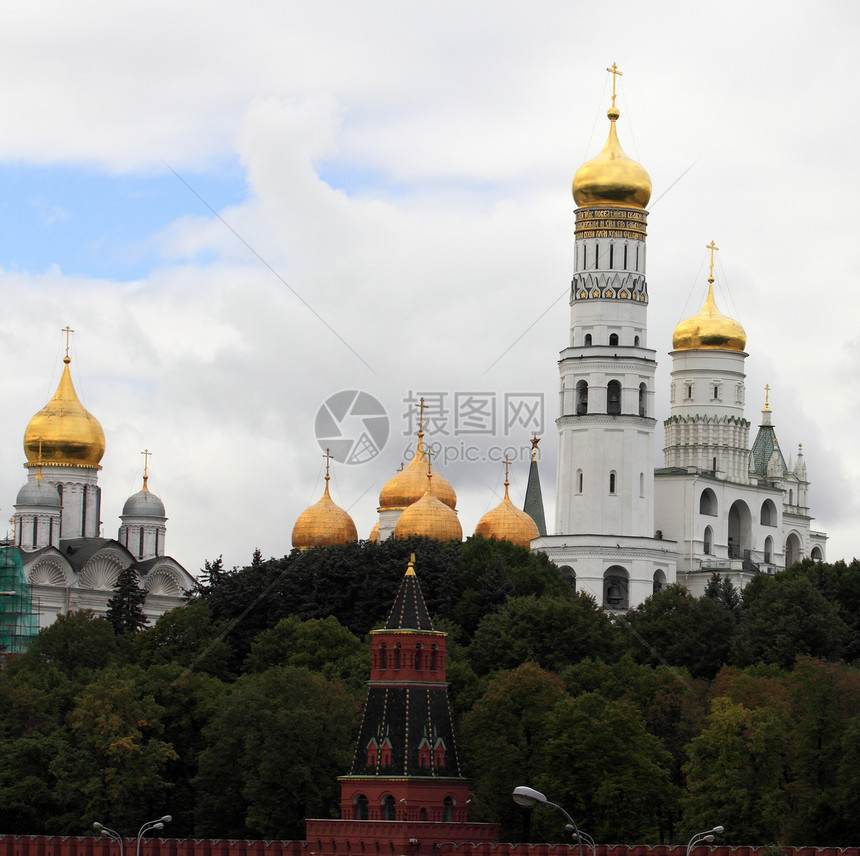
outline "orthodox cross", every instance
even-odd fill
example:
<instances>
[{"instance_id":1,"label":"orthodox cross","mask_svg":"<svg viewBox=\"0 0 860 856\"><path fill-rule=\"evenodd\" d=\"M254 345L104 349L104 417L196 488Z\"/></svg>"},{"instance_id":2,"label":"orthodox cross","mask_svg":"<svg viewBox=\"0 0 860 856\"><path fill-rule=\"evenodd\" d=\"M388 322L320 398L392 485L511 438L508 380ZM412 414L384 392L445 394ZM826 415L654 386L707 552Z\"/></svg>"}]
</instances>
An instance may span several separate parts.
<instances>
[{"instance_id":1,"label":"orthodox cross","mask_svg":"<svg viewBox=\"0 0 860 856\"><path fill-rule=\"evenodd\" d=\"M616 95L616 80L618 76L623 76L623 72L622 72L617 69L617 65L614 61L611 68L607 68L606 70L613 75L612 80L613 87L612 96L612 107L615 107Z\"/></svg>"},{"instance_id":2,"label":"orthodox cross","mask_svg":"<svg viewBox=\"0 0 860 856\"><path fill-rule=\"evenodd\" d=\"M68 325L60 330L66 334L66 348L65 359L69 361L70 337L69 339L71 333L76 332Z\"/></svg>"},{"instance_id":3,"label":"orthodox cross","mask_svg":"<svg viewBox=\"0 0 860 856\"><path fill-rule=\"evenodd\" d=\"M765 388L766 393L765 410L769 410L769 391L770 389L769 385L766 385Z\"/></svg>"},{"instance_id":4,"label":"orthodox cross","mask_svg":"<svg viewBox=\"0 0 860 856\"><path fill-rule=\"evenodd\" d=\"M423 433L423 415L425 407L424 398L425 397L421 397L418 407L419 411L419 435Z\"/></svg>"},{"instance_id":5,"label":"orthodox cross","mask_svg":"<svg viewBox=\"0 0 860 856\"><path fill-rule=\"evenodd\" d=\"M148 458L153 454L148 449L144 449L140 454L144 455L145 459L144 472L144 480L148 479Z\"/></svg>"},{"instance_id":6,"label":"orthodox cross","mask_svg":"<svg viewBox=\"0 0 860 856\"><path fill-rule=\"evenodd\" d=\"M509 485L509 474L510 460L508 455L506 454L504 461L505 467L505 481L504 483L506 487Z\"/></svg>"},{"instance_id":7,"label":"orthodox cross","mask_svg":"<svg viewBox=\"0 0 860 856\"><path fill-rule=\"evenodd\" d=\"M709 281L713 283L714 277L713 278L714 258L714 252L719 250L714 241L712 240L709 245L706 245L706 248L710 250L710 258L709 277Z\"/></svg>"},{"instance_id":8,"label":"orthodox cross","mask_svg":"<svg viewBox=\"0 0 860 856\"><path fill-rule=\"evenodd\" d=\"M330 453L330 449L326 447L326 451L323 456L326 460L326 474L325 478L327 482L330 477L330 461L333 457Z\"/></svg>"}]
</instances>

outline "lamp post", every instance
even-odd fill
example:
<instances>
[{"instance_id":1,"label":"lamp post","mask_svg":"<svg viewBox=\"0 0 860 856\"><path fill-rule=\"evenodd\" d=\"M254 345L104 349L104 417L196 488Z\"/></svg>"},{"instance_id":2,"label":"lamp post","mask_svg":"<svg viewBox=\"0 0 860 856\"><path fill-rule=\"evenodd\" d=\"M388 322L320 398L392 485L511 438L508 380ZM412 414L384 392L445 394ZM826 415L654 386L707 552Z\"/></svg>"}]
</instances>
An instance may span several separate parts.
<instances>
[{"instance_id":1,"label":"lamp post","mask_svg":"<svg viewBox=\"0 0 860 856\"><path fill-rule=\"evenodd\" d=\"M117 842L118 842L120 849L120 856L124 856L124 839L114 830L109 828L98 822L93 822L93 828L100 832L100 836L108 837Z\"/></svg>"},{"instance_id":2,"label":"lamp post","mask_svg":"<svg viewBox=\"0 0 860 856\"><path fill-rule=\"evenodd\" d=\"M705 842L709 843L713 842L715 835L724 833L724 828L721 824L708 830L694 834L687 845L686 856L690 856L692 849L699 844Z\"/></svg>"},{"instance_id":3,"label":"lamp post","mask_svg":"<svg viewBox=\"0 0 860 856\"><path fill-rule=\"evenodd\" d=\"M549 801L544 794L526 786L518 786L513 791L512 798L519 805L528 807L538 805L544 805L554 808L564 816L568 822L567 830L572 830L574 839L578 841L578 854L582 856L583 839L587 838L594 852L595 848L593 839L585 834L580 832L573 818L560 806Z\"/></svg>"},{"instance_id":4,"label":"lamp post","mask_svg":"<svg viewBox=\"0 0 860 856\"><path fill-rule=\"evenodd\" d=\"M163 816L163 817L144 823L139 830L137 837L136 852L136 856L140 856L142 837L146 832L157 829L159 830L164 828L164 824L172 820L172 816L168 815Z\"/></svg>"}]
</instances>

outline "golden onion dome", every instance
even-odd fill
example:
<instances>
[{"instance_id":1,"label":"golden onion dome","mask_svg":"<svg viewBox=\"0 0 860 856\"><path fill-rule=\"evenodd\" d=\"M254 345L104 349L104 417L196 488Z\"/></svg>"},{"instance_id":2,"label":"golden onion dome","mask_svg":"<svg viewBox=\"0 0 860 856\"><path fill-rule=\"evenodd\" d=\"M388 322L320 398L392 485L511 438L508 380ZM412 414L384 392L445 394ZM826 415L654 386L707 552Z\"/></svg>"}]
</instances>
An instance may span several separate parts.
<instances>
[{"instance_id":1,"label":"golden onion dome","mask_svg":"<svg viewBox=\"0 0 860 856\"><path fill-rule=\"evenodd\" d=\"M379 521L377 521L372 530L368 538L369 542L378 543L379 539Z\"/></svg>"},{"instance_id":2,"label":"golden onion dome","mask_svg":"<svg viewBox=\"0 0 860 856\"><path fill-rule=\"evenodd\" d=\"M441 541L454 540L462 541L463 532L456 511L435 497L429 484L424 494L420 499L407 507L399 516L394 532L394 537L399 538L422 536ZM431 474L426 473L424 477L432 482Z\"/></svg>"},{"instance_id":3,"label":"golden onion dome","mask_svg":"<svg viewBox=\"0 0 860 856\"><path fill-rule=\"evenodd\" d=\"M540 534L537 525L530 515L514 506L509 497L509 484L506 479L504 497L501 503L483 516L475 529L475 534L483 537L509 541L528 550L532 539L538 538Z\"/></svg>"},{"instance_id":4,"label":"golden onion dome","mask_svg":"<svg viewBox=\"0 0 860 856\"><path fill-rule=\"evenodd\" d=\"M706 300L701 310L695 315L680 322L675 329L672 342L674 350L725 350L743 352L746 345L746 334L741 324L720 312L715 303L713 292L713 279L709 279L709 287Z\"/></svg>"},{"instance_id":5,"label":"golden onion dome","mask_svg":"<svg viewBox=\"0 0 860 856\"><path fill-rule=\"evenodd\" d=\"M311 547L324 547L356 542L358 538L356 526L350 515L334 503L329 494L329 476L327 472L324 492L319 501L304 511L297 520L292 530L292 546L303 551Z\"/></svg>"},{"instance_id":6,"label":"golden onion dome","mask_svg":"<svg viewBox=\"0 0 860 856\"><path fill-rule=\"evenodd\" d=\"M415 455L409 465L396 473L384 486L379 495L379 509L404 509L422 498L427 488L427 473L429 464L424 449L423 432L419 430ZM431 493L452 510L456 508L456 494L450 483L438 473L434 471L431 486Z\"/></svg>"},{"instance_id":7,"label":"golden onion dome","mask_svg":"<svg viewBox=\"0 0 860 856\"><path fill-rule=\"evenodd\" d=\"M83 407L75 391L69 369L70 359L67 355L64 359L64 368L57 390L49 403L31 418L24 435L24 450L28 466L69 465L100 470L100 463L105 451L105 439L103 430L98 420Z\"/></svg>"},{"instance_id":8,"label":"golden onion dome","mask_svg":"<svg viewBox=\"0 0 860 856\"><path fill-rule=\"evenodd\" d=\"M607 114L611 124L609 134L603 149L597 156L580 166L575 174L572 186L573 196L577 206L613 206L645 209L650 199L652 188L649 174L642 166L624 153L617 136L616 121L620 114L614 103Z\"/></svg>"}]
</instances>

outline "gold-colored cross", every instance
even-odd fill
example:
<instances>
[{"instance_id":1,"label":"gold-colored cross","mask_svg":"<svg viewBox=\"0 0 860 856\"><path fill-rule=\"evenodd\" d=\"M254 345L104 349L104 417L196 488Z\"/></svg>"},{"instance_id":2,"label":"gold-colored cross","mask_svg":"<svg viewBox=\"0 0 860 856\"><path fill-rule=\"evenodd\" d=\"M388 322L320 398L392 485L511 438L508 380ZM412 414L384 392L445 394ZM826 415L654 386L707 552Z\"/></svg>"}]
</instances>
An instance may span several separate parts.
<instances>
[{"instance_id":1,"label":"gold-colored cross","mask_svg":"<svg viewBox=\"0 0 860 856\"><path fill-rule=\"evenodd\" d=\"M148 458L153 454L148 449L144 449L140 454L144 455L145 459L144 474L144 479L148 479Z\"/></svg>"},{"instance_id":2,"label":"gold-colored cross","mask_svg":"<svg viewBox=\"0 0 860 856\"><path fill-rule=\"evenodd\" d=\"M766 393L765 410L769 410L769 392L770 388L769 385L766 385L765 388Z\"/></svg>"},{"instance_id":3,"label":"gold-colored cross","mask_svg":"<svg viewBox=\"0 0 860 856\"><path fill-rule=\"evenodd\" d=\"M623 72L619 71L615 62L613 62L612 67L605 70L613 75L612 80L613 87L612 94L612 107L615 107L616 95L616 80L618 76L623 76Z\"/></svg>"},{"instance_id":4,"label":"gold-colored cross","mask_svg":"<svg viewBox=\"0 0 860 856\"><path fill-rule=\"evenodd\" d=\"M706 245L706 248L710 250L709 282L713 282L714 256L714 252L719 250L714 241L712 240L709 245Z\"/></svg>"},{"instance_id":5,"label":"gold-colored cross","mask_svg":"<svg viewBox=\"0 0 860 856\"><path fill-rule=\"evenodd\" d=\"M65 332L66 336L66 351L65 356L68 360L69 354L70 344L70 340L69 338L71 333L75 332L68 324L66 327L61 329L61 332Z\"/></svg>"},{"instance_id":6,"label":"gold-colored cross","mask_svg":"<svg viewBox=\"0 0 860 856\"><path fill-rule=\"evenodd\" d=\"M418 407L419 411L419 434L423 434L423 413L425 408L424 397L421 397Z\"/></svg>"},{"instance_id":7,"label":"gold-colored cross","mask_svg":"<svg viewBox=\"0 0 860 856\"><path fill-rule=\"evenodd\" d=\"M432 467L431 465L432 459L435 453L433 453L432 448L428 446L425 452L425 454L428 464L428 473L431 471Z\"/></svg>"},{"instance_id":8,"label":"gold-colored cross","mask_svg":"<svg viewBox=\"0 0 860 856\"><path fill-rule=\"evenodd\" d=\"M505 466L505 485L507 486L509 483L509 471L510 463L509 456L506 454L504 462Z\"/></svg>"},{"instance_id":9,"label":"gold-colored cross","mask_svg":"<svg viewBox=\"0 0 860 856\"><path fill-rule=\"evenodd\" d=\"M323 456L326 460L326 474L325 479L328 481L330 477L330 461L333 457L330 453L330 449L326 447L326 451Z\"/></svg>"}]
</instances>

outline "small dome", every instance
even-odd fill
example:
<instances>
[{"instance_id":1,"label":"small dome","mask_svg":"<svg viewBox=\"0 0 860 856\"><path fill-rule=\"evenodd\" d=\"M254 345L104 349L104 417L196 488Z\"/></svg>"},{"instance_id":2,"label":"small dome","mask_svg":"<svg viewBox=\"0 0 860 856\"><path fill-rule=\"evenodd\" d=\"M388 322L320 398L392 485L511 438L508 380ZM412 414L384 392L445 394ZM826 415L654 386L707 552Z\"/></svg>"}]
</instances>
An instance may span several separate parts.
<instances>
[{"instance_id":1,"label":"small dome","mask_svg":"<svg viewBox=\"0 0 860 856\"><path fill-rule=\"evenodd\" d=\"M427 479L428 463L423 444L423 432L419 431L415 455L409 465L395 474L383 487L379 496L379 509L395 509L406 508L421 499L427 488ZM456 508L456 494L450 483L438 473L434 471L431 486L431 493L452 510Z\"/></svg>"},{"instance_id":2,"label":"small dome","mask_svg":"<svg viewBox=\"0 0 860 856\"><path fill-rule=\"evenodd\" d=\"M674 350L725 350L743 352L746 345L746 333L739 323L720 312L716 306L713 294L713 280L709 280L708 294L702 309L695 315L680 322L675 329L672 342Z\"/></svg>"},{"instance_id":3,"label":"small dome","mask_svg":"<svg viewBox=\"0 0 860 856\"><path fill-rule=\"evenodd\" d=\"M539 537L540 533L536 524L529 514L515 507L509 498L508 485L506 480L505 485L505 494L501 503L482 517L475 530L475 534L483 537L509 541L519 546L529 549L531 540Z\"/></svg>"},{"instance_id":4,"label":"small dome","mask_svg":"<svg viewBox=\"0 0 860 856\"><path fill-rule=\"evenodd\" d=\"M462 529L456 511L438 499L428 485L423 496L404 510L398 519L394 532L395 538L405 538L415 536L425 536L439 541L456 540L461 541L463 536ZM425 478L429 478L429 474L425 474Z\"/></svg>"},{"instance_id":5,"label":"small dome","mask_svg":"<svg viewBox=\"0 0 860 856\"><path fill-rule=\"evenodd\" d=\"M123 507L122 516L162 518L166 517L163 503L160 498L150 492L147 486L147 477L145 475L142 490L127 499Z\"/></svg>"},{"instance_id":6,"label":"small dome","mask_svg":"<svg viewBox=\"0 0 860 856\"><path fill-rule=\"evenodd\" d=\"M51 401L30 420L24 435L24 449L28 465L46 464L64 464L97 469L105 451L105 439L102 427L96 418L85 409L78 398L73 385L69 369L70 357L64 357L65 364L59 385Z\"/></svg>"},{"instance_id":7,"label":"small dome","mask_svg":"<svg viewBox=\"0 0 860 856\"><path fill-rule=\"evenodd\" d=\"M377 521L370 533L368 540L371 542L377 543L379 540L379 521Z\"/></svg>"},{"instance_id":8,"label":"small dome","mask_svg":"<svg viewBox=\"0 0 860 856\"><path fill-rule=\"evenodd\" d=\"M356 526L349 514L334 503L329 494L329 477L327 473L324 492L319 501L304 511L297 520L292 531L292 546L302 550L312 547L335 546L358 541Z\"/></svg>"},{"instance_id":9,"label":"small dome","mask_svg":"<svg viewBox=\"0 0 860 856\"><path fill-rule=\"evenodd\" d=\"M61 505L59 494L55 486L40 477L36 477L24 484L18 493L15 506L37 506L60 509Z\"/></svg>"},{"instance_id":10,"label":"small dome","mask_svg":"<svg viewBox=\"0 0 860 856\"><path fill-rule=\"evenodd\" d=\"M616 121L619 115L618 109L612 106L607 113L611 123L608 138L602 151L594 158L581 165L575 175L572 187L574 199L578 207L601 205L645 209L650 199L652 187L649 174L640 164L627 156L621 147L616 130Z\"/></svg>"}]
</instances>

